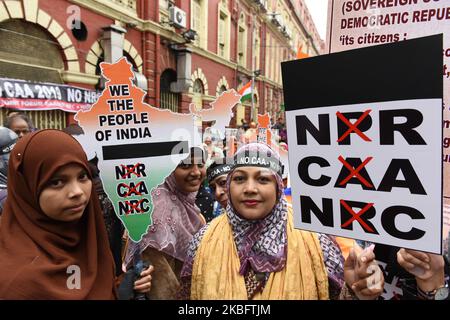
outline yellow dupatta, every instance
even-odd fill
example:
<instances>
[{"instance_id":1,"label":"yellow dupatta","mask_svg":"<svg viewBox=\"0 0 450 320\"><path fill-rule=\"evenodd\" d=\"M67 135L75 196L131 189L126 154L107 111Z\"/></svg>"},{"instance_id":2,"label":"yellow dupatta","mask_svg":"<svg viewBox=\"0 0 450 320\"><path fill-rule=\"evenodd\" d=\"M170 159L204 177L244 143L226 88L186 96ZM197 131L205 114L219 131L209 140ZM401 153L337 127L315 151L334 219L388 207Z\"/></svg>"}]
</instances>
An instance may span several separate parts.
<instances>
[{"instance_id":1,"label":"yellow dupatta","mask_svg":"<svg viewBox=\"0 0 450 320\"><path fill-rule=\"evenodd\" d=\"M192 271L191 300L204 300L208 299L215 300L223 299L234 300L247 300L247 294L244 277L239 274L240 263L230 224L225 213L212 221L202 240L196 253ZM310 232L293 229L293 223L292 210L288 210L287 237L288 242L286 267L281 272L271 273L263 291L257 294L254 299L273 300L305 300L328 299L328 280L320 245L316 235Z\"/></svg>"}]
</instances>

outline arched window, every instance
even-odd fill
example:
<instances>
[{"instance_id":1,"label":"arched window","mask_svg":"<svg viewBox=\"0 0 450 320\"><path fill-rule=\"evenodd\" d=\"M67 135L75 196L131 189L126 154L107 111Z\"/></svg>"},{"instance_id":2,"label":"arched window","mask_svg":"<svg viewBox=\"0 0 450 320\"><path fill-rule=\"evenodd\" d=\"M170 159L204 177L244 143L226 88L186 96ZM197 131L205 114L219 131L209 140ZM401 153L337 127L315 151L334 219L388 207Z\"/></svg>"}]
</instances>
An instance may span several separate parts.
<instances>
[{"instance_id":1,"label":"arched window","mask_svg":"<svg viewBox=\"0 0 450 320\"><path fill-rule=\"evenodd\" d=\"M198 93L202 95L204 94L204 87L202 81L200 79L196 79L193 86L193 91L194 93Z\"/></svg>"},{"instance_id":2,"label":"arched window","mask_svg":"<svg viewBox=\"0 0 450 320\"><path fill-rule=\"evenodd\" d=\"M103 61L104 63L104 52L102 51L97 61L95 72L96 75L100 76L101 74L101 69L100 65ZM105 79L104 80L101 76L95 86L95 88L97 91L101 91L104 87L104 83Z\"/></svg>"},{"instance_id":3,"label":"arched window","mask_svg":"<svg viewBox=\"0 0 450 320\"><path fill-rule=\"evenodd\" d=\"M129 53L123 50L122 55L127 58L128 62L132 64L132 69L134 72L138 72L138 68L136 63ZM100 64L105 61L104 60L104 53L102 50L97 61L95 74L99 76L101 75L101 69ZM100 91L104 89L104 81L106 80L100 77L95 87L96 90ZM136 86L136 79L134 79L134 83Z\"/></svg>"},{"instance_id":4,"label":"arched window","mask_svg":"<svg viewBox=\"0 0 450 320\"><path fill-rule=\"evenodd\" d=\"M4 77L42 82L63 83L59 70L64 69L64 63L61 54L60 47L56 40L44 29L40 26L20 19L11 19L0 23L0 58L2 58L0 65L0 76Z\"/></svg>"},{"instance_id":5,"label":"arched window","mask_svg":"<svg viewBox=\"0 0 450 320\"><path fill-rule=\"evenodd\" d=\"M227 91L227 89L225 85L222 85L220 88L218 94L219 92L219 95L226 91Z\"/></svg>"},{"instance_id":6,"label":"arched window","mask_svg":"<svg viewBox=\"0 0 450 320\"><path fill-rule=\"evenodd\" d=\"M171 69L167 69L161 74L160 83L160 107L164 109L169 109L174 112L178 112L179 102L179 94L170 91L170 87L171 83L177 81L177 75L175 71Z\"/></svg>"},{"instance_id":7,"label":"arched window","mask_svg":"<svg viewBox=\"0 0 450 320\"><path fill-rule=\"evenodd\" d=\"M197 110L201 110L203 106L203 105L204 85L200 79L196 79L194 82L193 87L193 97L192 101L194 104Z\"/></svg>"},{"instance_id":8,"label":"arched window","mask_svg":"<svg viewBox=\"0 0 450 320\"><path fill-rule=\"evenodd\" d=\"M59 43L53 37L50 33L39 25L19 19L9 19L0 23L0 77L61 84L64 83L61 76L60 71L64 69L64 64ZM58 110L50 110L46 111L25 111L36 127L41 129L48 128L63 129L66 124L66 117L65 112ZM4 123L8 111L5 107L0 109L0 122Z\"/></svg>"},{"instance_id":9,"label":"arched window","mask_svg":"<svg viewBox=\"0 0 450 320\"><path fill-rule=\"evenodd\" d=\"M127 58L128 62L129 62L133 65L132 66L133 71L137 72L138 71L138 67L137 67L136 63L129 53L123 50L123 56Z\"/></svg>"}]
</instances>

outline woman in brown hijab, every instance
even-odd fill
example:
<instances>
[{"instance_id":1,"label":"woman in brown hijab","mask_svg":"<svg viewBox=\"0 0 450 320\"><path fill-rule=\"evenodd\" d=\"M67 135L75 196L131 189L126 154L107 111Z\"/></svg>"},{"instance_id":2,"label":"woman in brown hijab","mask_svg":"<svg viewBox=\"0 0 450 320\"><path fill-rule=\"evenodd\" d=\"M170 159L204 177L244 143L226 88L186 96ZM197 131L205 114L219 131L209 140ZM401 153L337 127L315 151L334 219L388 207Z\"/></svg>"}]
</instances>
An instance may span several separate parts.
<instances>
[{"instance_id":1,"label":"woman in brown hijab","mask_svg":"<svg viewBox=\"0 0 450 320\"><path fill-rule=\"evenodd\" d=\"M27 135L17 143L11 154L9 166L8 197L6 202L0 227L0 299L116 299L114 266L100 207L91 183L91 175L85 153L77 141L68 134L56 130L44 130ZM144 292L149 290L149 286L144 285ZM140 283L139 290L143 287Z\"/></svg>"}]
</instances>

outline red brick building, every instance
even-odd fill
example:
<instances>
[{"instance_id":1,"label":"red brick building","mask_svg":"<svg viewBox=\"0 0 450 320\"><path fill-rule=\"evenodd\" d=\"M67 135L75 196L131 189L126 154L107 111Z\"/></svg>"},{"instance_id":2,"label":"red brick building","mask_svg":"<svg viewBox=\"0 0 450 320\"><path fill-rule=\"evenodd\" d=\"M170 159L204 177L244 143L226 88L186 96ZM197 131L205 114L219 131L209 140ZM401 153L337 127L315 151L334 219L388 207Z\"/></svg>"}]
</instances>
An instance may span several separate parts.
<instances>
[{"instance_id":1,"label":"red brick building","mask_svg":"<svg viewBox=\"0 0 450 320\"><path fill-rule=\"evenodd\" d=\"M187 112L189 104L193 102L198 108L205 107L222 91L233 88L238 89L253 78L254 82L253 114L250 102L236 109L237 124L243 118L249 120L258 113L270 112L274 120L280 116L283 102L280 61L295 59L298 48L308 55L318 55L323 49L323 43L320 39L303 1L282 0L93 0L0 0L0 78L10 78L70 85L89 89L102 88L98 63L115 61L125 54L134 67L138 85L147 91L147 102L157 107L169 108L179 112ZM37 111L30 113L39 127L62 127L73 118L60 111ZM1 110L1 117L5 116L5 110Z\"/></svg>"}]
</instances>

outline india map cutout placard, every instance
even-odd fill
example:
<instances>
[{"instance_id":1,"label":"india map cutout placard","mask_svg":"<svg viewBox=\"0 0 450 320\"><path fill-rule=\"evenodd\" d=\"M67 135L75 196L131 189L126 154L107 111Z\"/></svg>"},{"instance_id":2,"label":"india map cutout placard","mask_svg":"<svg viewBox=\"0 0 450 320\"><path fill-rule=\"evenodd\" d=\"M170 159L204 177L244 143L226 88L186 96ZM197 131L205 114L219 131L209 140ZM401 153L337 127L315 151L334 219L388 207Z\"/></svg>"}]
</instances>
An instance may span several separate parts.
<instances>
[{"instance_id":1,"label":"india map cutout placard","mask_svg":"<svg viewBox=\"0 0 450 320\"><path fill-rule=\"evenodd\" d=\"M114 64L101 63L102 74L107 81L103 93L89 111L80 111L74 116L85 133L85 141L89 141L89 145L83 147L94 152L99 159L100 176L106 193L113 204L115 211L127 230L131 240L139 242L152 224L151 218L153 210L152 190L164 182L165 178L175 169L180 162L188 156L194 134L194 123L192 115L175 113L169 110L155 108L143 102L145 92L132 83L133 76L131 65L124 57Z\"/></svg>"}]
</instances>

